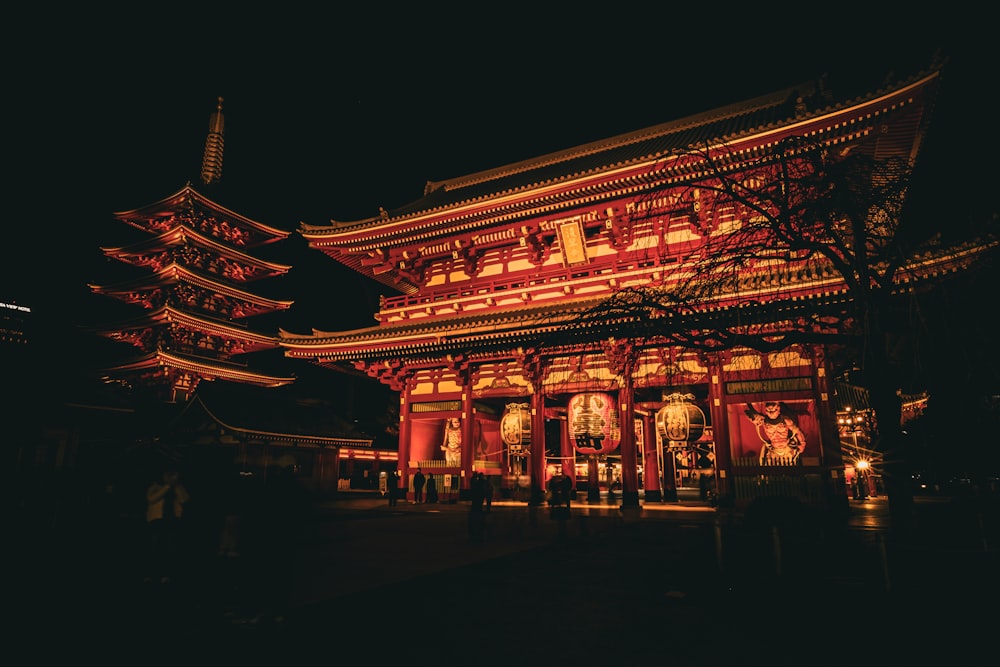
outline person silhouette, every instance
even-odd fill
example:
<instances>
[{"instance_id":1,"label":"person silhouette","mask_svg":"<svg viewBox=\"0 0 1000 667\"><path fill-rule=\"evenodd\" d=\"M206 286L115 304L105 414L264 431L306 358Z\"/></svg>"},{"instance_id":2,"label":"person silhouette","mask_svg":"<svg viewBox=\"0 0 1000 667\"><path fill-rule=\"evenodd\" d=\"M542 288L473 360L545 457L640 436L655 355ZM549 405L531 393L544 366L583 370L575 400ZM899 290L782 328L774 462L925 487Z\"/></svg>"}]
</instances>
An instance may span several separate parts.
<instances>
[{"instance_id":1,"label":"person silhouette","mask_svg":"<svg viewBox=\"0 0 1000 667\"><path fill-rule=\"evenodd\" d=\"M434 503L438 502L438 494L436 485L436 481L433 474L428 474L426 482L426 503Z\"/></svg>"},{"instance_id":2,"label":"person silhouette","mask_svg":"<svg viewBox=\"0 0 1000 667\"><path fill-rule=\"evenodd\" d=\"M470 481L470 492L471 500L468 523L469 525L469 542L473 542L478 543L483 541L485 525L484 508L486 479L482 472L474 472Z\"/></svg>"},{"instance_id":3,"label":"person silhouette","mask_svg":"<svg viewBox=\"0 0 1000 667\"><path fill-rule=\"evenodd\" d=\"M425 477L420 468L418 467L413 477L414 499L413 503L420 503L424 502L424 495Z\"/></svg>"},{"instance_id":4,"label":"person silhouette","mask_svg":"<svg viewBox=\"0 0 1000 667\"><path fill-rule=\"evenodd\" d=\"M180 481L178 470L169 466L164 468L160 479L153 482L146 488L146 520L149 542L149 560L146 581L158 580L165 585L176 575L180 556L181 522L184 512L184 505L191 499L188 491Z\"/></svg>"},{"instance_id":5,"label":"person silhouette","mask_svg":"<svg viewBox=\"0 0 1000 667\"><path fill-rule=\"evenodd\" d=\"M389 473L389 478L386 484L386 493L389 497L389 506L393 508L396 504L399 497L399 470L394 470Z\"/></svg>"},{"instance_id":6,"label":"person silhouette","mask_svg":"<svg viewBox=\"0 0 1000 667\"><path fill-rule=\"evenodd\" d=\"M493 495L494 490L493 485L488 476L483 473L480 473L485 505L485 512L489 512L491 511Z\"/></svg>"}]
</instances>

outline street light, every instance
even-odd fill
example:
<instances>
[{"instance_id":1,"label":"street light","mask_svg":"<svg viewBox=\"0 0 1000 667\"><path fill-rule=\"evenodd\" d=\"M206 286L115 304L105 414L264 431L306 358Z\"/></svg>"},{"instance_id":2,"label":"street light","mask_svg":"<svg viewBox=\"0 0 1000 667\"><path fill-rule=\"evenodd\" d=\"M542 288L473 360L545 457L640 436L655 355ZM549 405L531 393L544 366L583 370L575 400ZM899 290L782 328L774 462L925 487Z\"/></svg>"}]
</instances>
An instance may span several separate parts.
<instances>
[{"instance_id":1,"label":"street light","mask_svg":"<svg viewBox=\"0 0 1000 667\"><path fill-rule=\"evenodd\" d=\"M870 470L870 462L866 459L862 458L858 458L855 463L855 467L858 472L858 476L859 496L862 501L868 497L868 474Z\"/></svg>"},{"instance_id":2,"label":"street light","mask_svg":"<svg viewBox=\"0 0 1000 667\"><path fill-rule=\"evenodd\" d=\"M871 462L859 454L857 437L858 433L864 428L863 423L865 419L863 415L852 412L852 406L845 406L843 412L838 414L837 422L841 436L849 432L852 438L853 454L855 458L856 486L858 493L856 498L863 499L867 498L867 475L871 468Z\"/></svg>"}]
</instances>

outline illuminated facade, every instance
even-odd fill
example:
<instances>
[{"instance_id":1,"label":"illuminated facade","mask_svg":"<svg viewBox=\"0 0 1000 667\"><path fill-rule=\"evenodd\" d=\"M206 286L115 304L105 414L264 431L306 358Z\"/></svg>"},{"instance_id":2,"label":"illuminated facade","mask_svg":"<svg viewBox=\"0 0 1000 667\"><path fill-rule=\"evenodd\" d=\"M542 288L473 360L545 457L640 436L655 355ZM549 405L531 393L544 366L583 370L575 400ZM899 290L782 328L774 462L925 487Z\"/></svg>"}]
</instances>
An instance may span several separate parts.
<instances>
[{"instance_id":1,"label":"illuminated facade","mask_svg":"<svg viewBox=\"0 0 1000 667\"><path fill-rule=\"evenodd\" d=\"M808 83L702 114L498 168L427 185L422 199L368 219L299 227L310 247L399 293L382 299L374 327L350 331L279 332L287 357L360 370L400 393L399 469L406 485L417 467L447 476L457 488L467 491L472 472L485 471L502 494L538 503L552 474L562 470L590 500L620 489L623 507L638 507L641 501L670 501L707 485L739 506L761 495L795 495L819 504L845 498L845 478L833 396L830 349L799 344L769 355L738 347L710 353L615 337L613 327L564 335L575 316L627 286L668 285L684 278L708 238L737 228L751 210L706 202L692 185L701 176L684 163L685 151L698 144L727 157L726 167L737 174L789 137L804 137L830 150L857 150L915 158L928 118L940 71L934 69L849 99L837 99L822 85ZM721 294L709 309L726 318L751 299L772 304L775 321L845 297L849 292L827 265L806 260L749 266L733 292ZM954 255L924 258L905 272L909 280L955 269Z\"/></svg>"},{"instance_id":2,"label":"illuminated facade","mask_svg":"<svg viewBox=\"0 0 1000 667\"><path fill-rule=\"evenodd\" d=\"M264 387L275 387L291 383L294 378L277 376L253 370L242 360L245 355L279 347L276 336L251 331L246 324L249 318L289 308L292 303L260 297L247 288L256 281L286 273L291 267L264 261L251 254L254 248L285 239L289 233L254 221L218 205L188 185L167 198L144 207L113 214L120 221L149 235L147 239L126 246L101 248L106 256L139 268L143 273L132 280L109 285L90 285L92 291L137 306L136 318L99 329L98 334L135 346L139 355L106 371L110 377L146 388L154 388L167 400L187 400L202 380L222 380Z\"/></svg>"}]
</instances>

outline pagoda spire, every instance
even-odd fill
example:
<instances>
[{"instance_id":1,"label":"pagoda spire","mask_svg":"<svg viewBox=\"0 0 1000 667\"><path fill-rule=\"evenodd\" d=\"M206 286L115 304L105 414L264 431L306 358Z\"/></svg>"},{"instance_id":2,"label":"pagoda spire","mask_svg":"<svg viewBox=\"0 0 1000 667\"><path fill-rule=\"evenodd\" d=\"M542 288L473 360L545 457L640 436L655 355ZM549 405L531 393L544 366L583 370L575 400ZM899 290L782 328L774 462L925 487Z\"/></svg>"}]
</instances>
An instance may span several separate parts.
<instances>
[{"instance_id":1,"label":"pagoda spire","mask_svg":"<svg viewBox=\"0 0 1000 667\"><path fill-rule=\"evenodd\" d=\"M224 116L222 110L223 98L219 96L216 110L210 117L209 131L206 141L201 172L202 181L206 185L221 181L223 160L224 138Z\"/></svg>"}]
</instances>

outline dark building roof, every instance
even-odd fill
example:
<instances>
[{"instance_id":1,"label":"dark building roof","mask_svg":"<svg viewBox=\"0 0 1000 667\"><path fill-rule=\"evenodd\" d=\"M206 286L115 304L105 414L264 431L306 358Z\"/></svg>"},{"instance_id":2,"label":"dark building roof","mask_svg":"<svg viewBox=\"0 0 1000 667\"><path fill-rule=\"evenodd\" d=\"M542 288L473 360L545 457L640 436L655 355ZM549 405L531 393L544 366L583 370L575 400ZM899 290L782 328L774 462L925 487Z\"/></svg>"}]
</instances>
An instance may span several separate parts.
<instances>
[{"instance_id":1,"label":"dark building roof","mask_svg":"<svg viewBox=\"0 0 1000 667\"><path fill-rule=\"evenodd\" d=\"M302 398L291 394L282 394L275 391L230 383L206 382L201 384L191 399L180 408L170 424L175 428L183 424L198 426L211 422L223 431L239 440L264 440L272 444L285 444L289 446L317 446L328 447L351 446L370 446L374 438L358 430L341 416L337 407L328 401Z\"/></svg>"}]
</instances>

